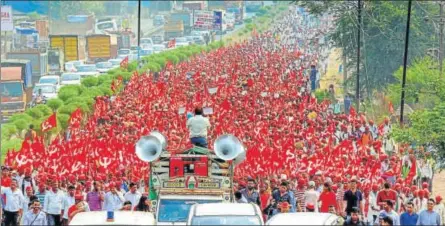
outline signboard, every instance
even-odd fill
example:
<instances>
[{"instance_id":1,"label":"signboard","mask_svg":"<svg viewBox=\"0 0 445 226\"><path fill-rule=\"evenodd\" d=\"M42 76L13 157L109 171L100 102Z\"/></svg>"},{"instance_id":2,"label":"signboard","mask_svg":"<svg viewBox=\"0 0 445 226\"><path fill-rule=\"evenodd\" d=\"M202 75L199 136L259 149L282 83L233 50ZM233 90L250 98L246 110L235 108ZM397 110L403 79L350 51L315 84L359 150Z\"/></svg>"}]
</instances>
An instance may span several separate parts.
<instances>
[{"instance_id":1,"label":"signboard","mask_svg":"<svg viewBox=\"0 0 445 226\"><path fill-rule=\"evenodd\" d=\"M11 6L1 6L1 31L13 31L13 25L12 10Z\"/></svg>"},{"instance_id":2,"label":"signboard","mask_svg":"<svg viewBox=\"0 0 445 226\"><path fill-rule=\"evenodd\" d=\"M213 29L216 30L221 30L222 28L222 11L214 11L213 14L214 18L213 25Z\"/></svg>"},{"instance_id":3,"label":"signboard","mask_svg":"<svg viewBox=\"0 0 445 226\"><path fill-rule=\"evenodd\" d=\"M193 26L195 30L221 30L222 28L222 11L213 11L199 10L195 10L194 13L193 22Z\"/></svg>"},{"instance_id":4,"label":"signboard","mask_svg":"<svg viewBox=\"0 0 445 226\"><path fill-rule=\"evenodd\" d=\"M194 11L193 24L194 28L198 30L211 30L213 29L213 25L214 19L213 11L197 10Z\"/></svg>"}]
</instances>

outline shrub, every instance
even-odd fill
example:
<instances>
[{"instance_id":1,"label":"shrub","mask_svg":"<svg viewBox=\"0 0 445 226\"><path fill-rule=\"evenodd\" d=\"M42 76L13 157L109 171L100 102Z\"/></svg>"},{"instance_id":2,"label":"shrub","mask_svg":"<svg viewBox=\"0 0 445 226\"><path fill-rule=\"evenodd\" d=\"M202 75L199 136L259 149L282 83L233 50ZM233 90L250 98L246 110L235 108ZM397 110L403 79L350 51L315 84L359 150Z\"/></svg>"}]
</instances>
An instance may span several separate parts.
<instances>
[{"instance_id":1,"label":"shrub","mask_svg":"<svg viewBox=\"0 0 445 226\"><path fill-rule=\"evenodd\" d=\"M57 114L58 126L59 128L59 125L62 130L63 130L67 129L68 125L68 120L69 122L70 115L66 114L62 114L64 113L60 114Z\"/></svg>"},{"instance_id":2,"label":"shrub","mask_svg":"<svg viewBox=\"0 0 445 226\"><path fill-rule=\"evenodd\" d=\"M8 150L16 150L16 151L20 150L21 146L23 142L23 140L16 138L12 138L14 139L6 140L2 140L1 150L2 156L1 155L3 163L4 157L7 153Z\"/></svg>"},{"instance_id":3,"label":"shrub","mask_svg":"<svg viewBox=\"0 0 445 226\"><path fill-rule=\"evenodd\" d=\"M18 113L20 114L15 114L13 115L9 118L9 122L13 122L17 120L24 119L26 121L31 121L33 118L29 115L25 113Z\"/></svg>"},{"instance_id":4,"label":"shrub","mask_svg":"<svg viewBox=\"0 0 445 226\"><path fill-rule=\"evenodd\" d=\"M46 105L54 111L55 111L63 105L63 101L62 100L58 98L53 98L55 99L51 99L47 101Z\"/></svg>"},{"instance_id":5,"label":"shrub","mask_svg":"<svg viewBox=\"0 0 445 226\"><path fill-rule=\"evenodd\" d=\"M13 134L17 134L18 130L15 124L9 123L4 125L3 125L1 129L2 141L10 139L10 138Z\"/></svg>"},{"instance_id":6,"label":"shrub","mask_svg":"<svg viewBox=\"0 0 445 226\"><path fill-rule=\"evenodd\" d=\"M42 111L41 111L37 108L30 108L26 110L25 113L32 117L34 119L40 118L44 115Z\"/></svg>"},{"instance_id":7,"label":"shrub","mask_svg":"<svg viewBox=\"0 0 445 226\"><path fill-rule=\"evenodd\" d=\"M40 110L43 114L43 116L48 116L52 114L53 112L53 111L49 106L41 104L42 105L38 105L34 108Z\"/></svg>"},{"instance_id":8,"label":"shrub","mask_svg":"<svg viewBox=\"0 0 445 226\"><path fill-rule=\"evenodd\" d=\"M96 77L88 77L83 79L82 78L81 84L86 87L90 87L97 86L99 81L100 80Z\"/></svg>"}]
</instances>

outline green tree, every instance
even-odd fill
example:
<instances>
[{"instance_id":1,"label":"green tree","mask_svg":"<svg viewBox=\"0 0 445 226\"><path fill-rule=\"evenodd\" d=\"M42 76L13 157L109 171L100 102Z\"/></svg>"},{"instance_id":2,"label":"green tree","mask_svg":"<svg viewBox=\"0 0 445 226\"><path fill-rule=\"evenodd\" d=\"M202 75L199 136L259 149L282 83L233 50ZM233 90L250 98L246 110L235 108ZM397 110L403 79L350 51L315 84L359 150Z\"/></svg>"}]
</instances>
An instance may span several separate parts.
<instances>
[{"instance_id":1,"label":"green tree","mask_svg":"<svg viewBox=\"0 0 445 226\"><path fill-rule=\"evenodd\" d=\"M385 88L387 84L395 81L392 75L402 64L406 23L407 5L407 1L364 1L362 12L362 42L361 59L360 63L361 67L361 91L370 95L374 89L381 90ZM357 33L358 29L357 12L357 1L303 1L297 3L309 9L312 14L316 14L330 13L334 18L334 29L329 35L329 39L333 42L334 46L341 48L346 56L347 60L346 70L355 75L357 47ZM424 2L416 1L413 5L411 19L411 27L410 43L416 43L409 46L409 60L424 56L426 50L435 44L434 29L433 23L425 23L424 18L432 15L438 10L437 3L433 2ZM355 76L351 76L347 82L351 84L355 82Z\"/></svg>"},{"instance_id":2,"label":"green tree","mask_svg":"<svg viewBox=\"0 0 445 226\"><path fill-rule=\"evenodd\" d=\"M55 111L63 105L63 101L62 100L58 98L53 98L55 99L51 99L47 101L46 105L52 109L54 111Z\"/></svg>"}]
</instances>

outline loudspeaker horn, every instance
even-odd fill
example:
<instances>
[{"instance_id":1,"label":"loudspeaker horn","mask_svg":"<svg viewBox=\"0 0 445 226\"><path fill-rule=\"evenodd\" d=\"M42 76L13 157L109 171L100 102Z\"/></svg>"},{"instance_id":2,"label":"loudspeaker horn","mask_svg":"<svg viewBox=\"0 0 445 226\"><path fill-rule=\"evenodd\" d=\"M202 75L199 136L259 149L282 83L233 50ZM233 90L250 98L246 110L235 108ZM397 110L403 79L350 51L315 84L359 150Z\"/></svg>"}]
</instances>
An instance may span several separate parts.
<instances>
[{"instance_id":1,"label":"loudspeaker horn","mask_svg":"<svg viewBox=\"0 0 445 226\"><path fill-rule=\"evenodd\" d=\"M237 157L233 160L233 163L235 166L241 164L246 158L247 151L246 150L242 144L241 147L241 151Z\"/></svg>"},{"instance_id":2,"label":"loudspeaker horn","mask_svg":"<svg viewBox=\"0 0 445 226\"><path fill-rule=\"evenodd\" d=\"M162 149L162 144L159 138L155 136L151 135L147 135L149 136L144 136L140 138L136 144L136 154L138 158L145 162L152 162L158 159L162 152L163 148Z\"/></svg>"},{"instance_id":3,"label":"loudspeaker horn","mask_svg":"<svg viewBox=\"0 0 445 226\"><path fill-rule=\"evenodd\" d=\"M215 154L221 159L226 160L226 161L235 159L242 151L243 148L241 143L235 136L228 134L226 134L219 137L215 140L214 147Z\"/></svg>"}]
</instances>

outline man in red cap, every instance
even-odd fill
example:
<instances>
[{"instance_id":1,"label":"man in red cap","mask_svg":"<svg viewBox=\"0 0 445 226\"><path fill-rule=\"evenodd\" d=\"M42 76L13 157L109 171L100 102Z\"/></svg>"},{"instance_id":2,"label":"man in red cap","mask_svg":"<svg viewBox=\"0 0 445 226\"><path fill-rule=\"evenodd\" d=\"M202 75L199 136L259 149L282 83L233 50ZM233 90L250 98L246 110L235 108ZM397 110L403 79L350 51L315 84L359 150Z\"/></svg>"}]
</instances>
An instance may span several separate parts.
<instances>
[{"instance_id":1,"label":"man in red cap","mask_svg":"<svg viewBox=\"0 0 445 226\"><path fill-rule=\"evenodd\" d=\"M443 203L442 202L442 197L439 195L438 194L435 198L436 204L434 207L434 211L439 214L440 218L442 223L445 223L445 207Z\"/></svg>"},{"instance_id":2,"label":"man in red cap","mask_svg":"<svg viewBox=\"0 0 445 226\"><path fill-rule=\"evenodd\" d=\"M377 184L373 184L371 188L371 191L369 195L369 204L368 217L368 221L371 222L376 222L378 215L379 215L380 207L377 203L377 196L379 191L379 187Z\"/></svg>"},{"instance_id":3,"label":"man in red cap","mask_svg":"<svg viewBox=\"0 0 445 226\"><path fill-rule=\"evenodd\" d=\"M89 204L83 201L84 197L82 194L77 194L74 196L75 202L68 210L69 221L71 221L76 214L82 212L89 212L90 210L88 205Z\"/></svg>"},{"instance_id":4,"label":"man in red cap","mask_svg":"<svg viewBox=\"0 0 445 226\"><path fill-rule=\"evenodd\" d=\"M42 207L43 208L45 197L47 192L47 188L44 181L42 179L40 182L39 180L38 186L38 190L35 195L36 195L40 202L40 204Z\"/></svg>"}]
</instances>

